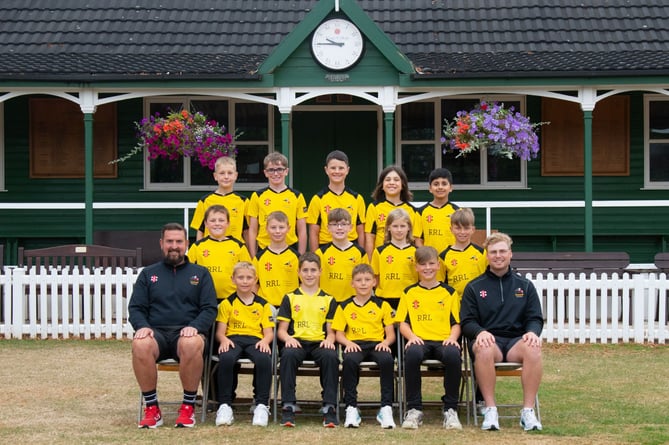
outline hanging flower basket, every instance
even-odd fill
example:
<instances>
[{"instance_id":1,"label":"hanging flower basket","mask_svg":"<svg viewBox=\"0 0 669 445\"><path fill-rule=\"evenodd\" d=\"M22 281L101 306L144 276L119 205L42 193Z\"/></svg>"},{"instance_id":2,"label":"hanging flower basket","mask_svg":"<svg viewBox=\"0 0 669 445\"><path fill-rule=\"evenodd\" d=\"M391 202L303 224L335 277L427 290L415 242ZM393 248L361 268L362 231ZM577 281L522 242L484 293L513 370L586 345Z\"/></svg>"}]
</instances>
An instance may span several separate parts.
<instances>
[{"instance_id":1,"label":"hanging flower basket","mask_svg":"<svg viewBox=\"0 0 669 445\"><path fill-rule=\"evenodd\" d=\"M539 145L536 131L538 127L547 122L531 123L529 119L518 112L514 112L514 107L504 108L503 104L496 103L492 104L483 101L470 111L458 111L452 122L446 120L443 130L442 144L445 144L444 153L447 148L458 151L457 157L464 156L469 153L486 148L491 155L510 159L517 157L523 160L529 160L536 157L539 151Z\"/></svg>"},{"instance_id":2,"label":"hanging flower basket","mask_svg":"<svg viewBox=\"0 0 669 445\"><path fill-rule=\"evenodd\" d=\"M226 132L225 127L212 120L208 120L206 116L200 112L191 113L185 110L177 112L171 112L165 117L161 117L159 113L145 118L135 124L137 131L138 143L128 154L112 162L121 162L142 151L146 148L149 160L160 158L176 160L182 157L190 157L197 158L201 165L214 171L216 160L220 157L229 156L233 157L237 154L232 135Z\"/></svg>"}]
</instances>

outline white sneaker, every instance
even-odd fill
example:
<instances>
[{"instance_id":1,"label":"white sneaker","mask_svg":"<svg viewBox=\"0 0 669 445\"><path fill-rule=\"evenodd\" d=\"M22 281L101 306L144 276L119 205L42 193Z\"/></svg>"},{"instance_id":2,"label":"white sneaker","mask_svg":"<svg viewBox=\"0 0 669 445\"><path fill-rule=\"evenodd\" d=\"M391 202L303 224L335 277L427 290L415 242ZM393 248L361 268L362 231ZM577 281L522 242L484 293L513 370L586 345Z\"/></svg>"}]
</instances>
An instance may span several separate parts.
<instances>
[{"instance_id":1,"label":"white sneaker","mask_svg":"<svg viewBox=\"0 0 669 445\"><path fill-rule=\"evenodd\" d=\"M498 414L497 407L486 407L483 412L484 418L481 428L483 430L499 430L499 420Z\"/></svg>"},{"instance_id":2,"label":"white sneaker","mask_svg":"<svg viewBox=\"0 0 669 445\"><path fill-rule=\"evenodd\" d=\"M381 425L382 429L392 429L396 426L394 422L393 416L392 407L388 405L381 407L376 416L377 420Z\"/></svg>"},{"instance_id":3,"label":"white sneaker","mask_svg":"<svg viewBox=\"0 0 669 445\"><path fill-rule=\"evenodd\" d=\"M459 420L457 412L454 409L450 408L446 411L444 411L443 416L444 420L443 421L443 427L446 429L453 429L462 430L462 426Z\"/></svg>"},{"instance_id":4,"label":"white sneaker","mask_svg":"<svg viewBox=\"0 0 669 445\"><path fill-rule=\"evenodd\" d=\"M537 430L542 431L542 424L538 420L535 414L534 409L530 408L523 408L521 411L520 426L524 428L525 431Z\"/></svg>"},{"instance_id":5,"label":"white sneaker","mask_svg":"<svg viewBox=\"0 0 669 445\"><path fill-rule=\"evenodd\" d=\"M257 404L254 410L253 415L252 425L266 427L268 424L269 413L270 415L269 409L266 405L262 404Z\"/></svg>"},{"instance_id":6,"label":"white sneaker","mask_svg":"<svg viewBox=\"0 0 669 445\"><path fill-rule=\"evenodd\" d=\"M216 420L215 422L216 426L227 425L232 425L234 421L233 411L230 405L226 404L222 404L217 411Z\"/></svg>"},{"instance_id":7,"label":"white sneaker","mask_svg":"<svg viewBox=\"0 0 669 445\"><path fill-rule=\"evenodd\" d=\"M357 407L347 406L344 427L349 428L358 428L361 422L361 418L360 413Z\"/></svg>"},{"instance_id":8,"label":"white sneaker","mask_svg":"<svg viewBox=\"0 0 669 445\"><path fill-rule=\"evenodd\" d=\"M406 429L417 429L419 425L422 425L423 421L423 412L419 410L415 409L410 409L406 414L403 422L401 426Z\"/></svg>"}]
</instances>

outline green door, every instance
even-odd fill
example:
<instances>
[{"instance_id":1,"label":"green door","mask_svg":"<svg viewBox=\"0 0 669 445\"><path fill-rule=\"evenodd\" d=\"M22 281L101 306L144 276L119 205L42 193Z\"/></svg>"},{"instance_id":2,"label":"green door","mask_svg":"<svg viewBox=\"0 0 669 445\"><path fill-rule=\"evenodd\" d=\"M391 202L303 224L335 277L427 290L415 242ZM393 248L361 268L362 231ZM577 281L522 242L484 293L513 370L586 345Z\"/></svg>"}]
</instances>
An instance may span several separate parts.
<instances>
[{"instance_id":1,"label":"green door","mask_svg":"<svg viewBox=\"0 0 669 445\"><path fill-rule=\"evenodd\" d=\"M347 186L362 194L367 203L371 200L370 195L376 183L377 169L377 111L297 111L292 113L293 148L292 153L292 174L294 188L302 192L308 201L318 191L328 184L324 170L325 158L330 151L337 149L344 151L349 158L351 170L347 179Z\"/></svg>"}]
</instances>

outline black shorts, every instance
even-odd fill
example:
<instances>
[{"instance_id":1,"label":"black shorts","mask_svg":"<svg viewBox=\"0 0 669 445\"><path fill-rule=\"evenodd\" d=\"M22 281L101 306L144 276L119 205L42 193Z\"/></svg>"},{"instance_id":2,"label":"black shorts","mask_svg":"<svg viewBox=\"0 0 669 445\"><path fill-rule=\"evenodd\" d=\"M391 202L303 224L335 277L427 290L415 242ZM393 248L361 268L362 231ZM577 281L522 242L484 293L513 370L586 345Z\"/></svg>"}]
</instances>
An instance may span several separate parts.
<instances>
[{"instance_id":1,"label":"black shorts","mask_svg":"<svg viewBox=\"0 0 669 445\"><path fill-rule=\"evenodd\" d=\"M502 353L502 361L505 362L507 361L507 354L512 347L519 341L522 339L522 336L509 338L509 337L494 336L496 345ZM473 351L473 340L468 342L469 347L469 351L472 357L475 358L475 355Z\"/></svg>"},{"instance_id":2,"label":"black shorts","mask_svg":"<svg viewBox=\"0 0 669 445\"><path fill-rule=\"evenodd\" d=\"M177 354L177 347L180 337L180 333L183 327L161 327L159 328L153 328L154 338L158 345L159 353L158 361L169 359L173 359L179 362L179 358ZM200 334L206 342L206 337L202 334Z\"/></svg>"},{"instance_id":3,"label":"black shorts","mask_svg":"<svg viewBox=\"0 0 669 445\"><path fill-rule=\"evenodd\" d=\"M506 337L495 336L495 341L502 353L502 361L507 362L507 354L512 347L519 341L522 339L522 336L510 338Z\"/></svg>"}]
</instances>

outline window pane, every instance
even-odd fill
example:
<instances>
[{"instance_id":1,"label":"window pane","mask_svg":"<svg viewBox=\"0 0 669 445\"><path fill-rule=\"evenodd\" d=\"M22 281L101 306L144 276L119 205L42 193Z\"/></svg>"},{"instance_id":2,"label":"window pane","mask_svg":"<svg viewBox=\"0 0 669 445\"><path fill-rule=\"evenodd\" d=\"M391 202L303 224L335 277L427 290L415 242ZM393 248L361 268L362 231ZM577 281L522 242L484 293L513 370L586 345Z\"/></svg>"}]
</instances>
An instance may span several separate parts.
<instances>
[{"instance_id":1,"label":"window pane","mask_svg":"<svg viewBox=\"0 0 669 445\"><path fill-rule=\"evenodd\" d=\"M480 152L474 152L470 153L465 156L456 157L458 151L447 148L442 153L442 167L449 169L453 175L455 185L456 184L481 184L480 163Z\"/></svg>"},{"instance_id":2,"label":"window pane","mask_svg":"<svg viewBox=\"0 0 669 445\"><path fill-rule=\"evenodd\" d=\"M517 182L521 180L521 170L520 165L521 162L519 158L510 159L498 157L488 156L487 160L488 172L488 182Z\"/></svg>"},{"instance_id":3,"label":"window pane","mask_svg":"<svg viewBox=\"0 0 669 445\"><path fill-rule=\"evenodd\" d=\"M458 111L469 111L473 109L480 101L477 97L476 99L447 99L442 100L442 110L441 123L443 128L445 120L451 121L456 115Z\"/></svg>"},{"instance_id":4,"label":"window pane","mask_svg":"<svg viewBox=\"0 0 669 445\"><path fill-rule=\"evenodd\" d=\"M151 102L149 107L151 116L157 112L158 114L159 112L161 117L165 117L172 111L178 111L182 109L184 105L180 102L170 103L155 102Z\"/></svg>"},{"instance_id":5,"label":"window pane","mask_svg":"<svg viewBox=\"0 0 669 445\"><path fill-rule=\"evenodd\" d=\"M434 148L434 144L424 144L420 145L402 145L402 166L410 182L423 182L427 181L429 174L434 168L435 163Z\"/></svg>"},{"instance_id":6,"label":"window pane","mask_svg":"<svg viewBox=\"0 0 669 445\"><path fill-rule=\"evenodd\" d=\"M431 102L424 103L416 102L402 105L402 129L401 136L402 140L430 140L434 139L434 104Z\"/></svg>"},{"instance_id":7,"label":"window pane","mask_svg":"<svg viewBox=\"0 0 669 445\"><path fill-rule=\"evenodd\" d=\"M201 165L197 157L190 159L191 179L191 185L216 185L216 184L213 178L213 171L208 168Z\"/></svg>"},{"instance_id":8,"label":"window pane","mask_svg":"<svg viewBox=\"0 0 669 445\"><path fill-rule=\"evenodd\" d=\"M158 158L150 162L150 183L184 183L184 161L182 157L176 160L170 160L163 158Z\"/></svg>"},{"instance_id":9,"label":"window pane","mask_svg":"<svg viewBox=\"0 0 669 445\"><path fill-rule=\"evenodd\" d=\"M192 100L191 105L192 111L202 113L210 120L214 120L219 124L228 128L229 122L228 101L222 100L210 100L204 101Z\"/></svg>"},{"instance_id":10,"label":"window pane","mask_svg":"<svg viewBox=\"0 0 669 445\"><path fill-rule=\"evenodd\" d=\"M235 119L236 131L239 136L235 139L242 141L268 141L268 106L261 103L237 103L235 106Z\"/></svg>"},{"instance_id":11,"label":"window pane","mask_svg":"<svg viewBox=\"0 0 669 445\"><path fill-rule=\"evenodd\" d=\"M650 181L665 182L669 182L669 144L650 144L649 151L649 171Z\"/></svg>"},{"instance_id":12,"label":"window pane","mask_svg":"<svg viewBox=\"0 0 669 445\"><path fill-rule=\"evenodd\" d=\"M242 183L257 182L261 183L266 181L263 171L263 163L264 157L268 154L269 150L268 145L237 145L238 153L236 158L238 174L238 182Z\"/></svg>"},{"instance_id":13,"label":"window pane","mask_svg":"<svg viewBox=\"0 0 669 445\"><path fill-rule=\"evenodd\" d=\"M649 103L650 115L648 120L649 124L649 131L650 139L669 139L669 101L654 101Z\"/></svg>"}]
</instances>

